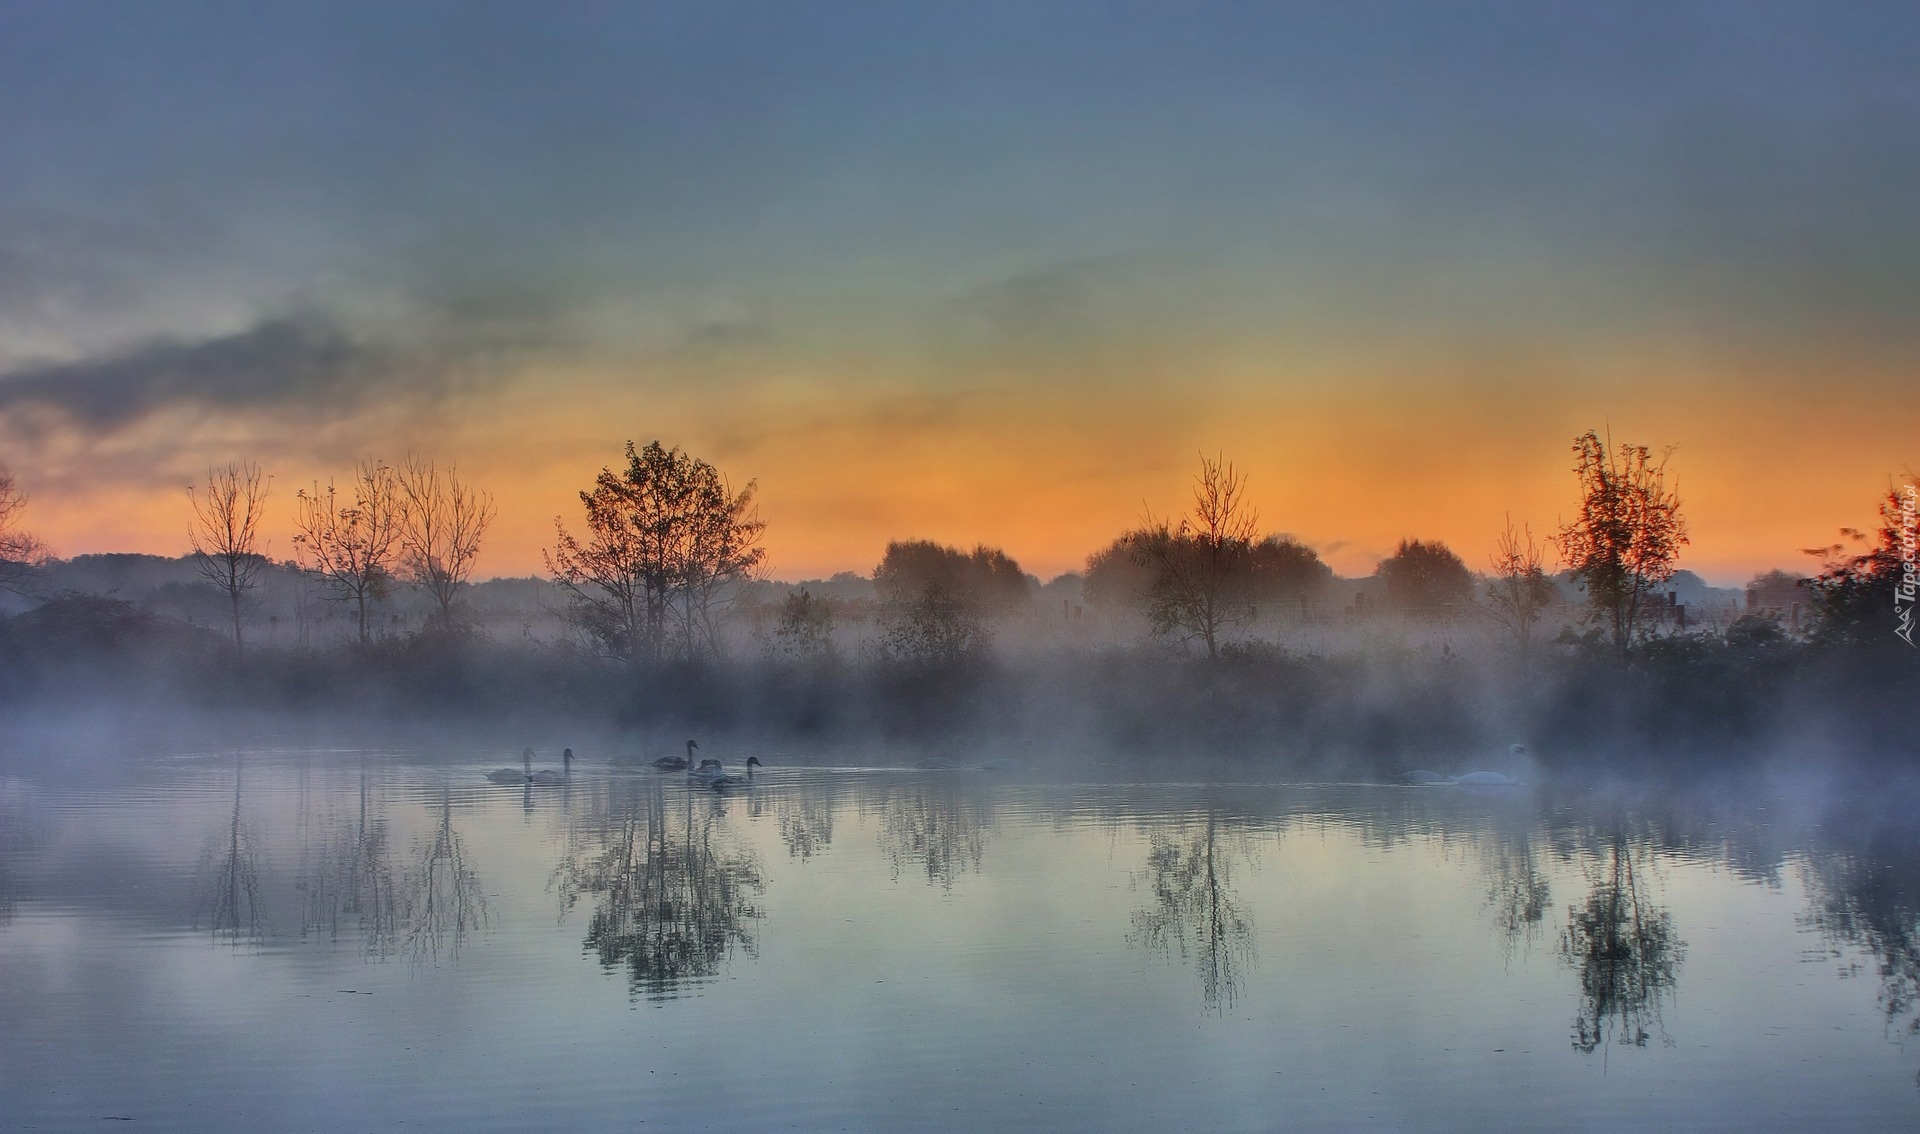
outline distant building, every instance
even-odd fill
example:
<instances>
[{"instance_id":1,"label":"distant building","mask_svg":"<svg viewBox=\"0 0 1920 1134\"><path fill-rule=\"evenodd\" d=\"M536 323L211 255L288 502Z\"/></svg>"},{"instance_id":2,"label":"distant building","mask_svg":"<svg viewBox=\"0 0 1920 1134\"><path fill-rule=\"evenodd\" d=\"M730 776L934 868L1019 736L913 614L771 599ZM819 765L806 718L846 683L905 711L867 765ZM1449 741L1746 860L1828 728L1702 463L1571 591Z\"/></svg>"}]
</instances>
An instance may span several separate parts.
<instances>
[{"instance_id":1,"label":"distant building","mask_svg":"<svg viewBox=\"0 0 1920 1134\"><path fill-rule=\"evenodd\" d=\"M1746 615L1775 618L1791 632L1799 632L1802 609L1808 597L1806 577L1779 570L1775 570L1755 577L1747 585L1745 593Z\"/></svg>"}]
</instances>

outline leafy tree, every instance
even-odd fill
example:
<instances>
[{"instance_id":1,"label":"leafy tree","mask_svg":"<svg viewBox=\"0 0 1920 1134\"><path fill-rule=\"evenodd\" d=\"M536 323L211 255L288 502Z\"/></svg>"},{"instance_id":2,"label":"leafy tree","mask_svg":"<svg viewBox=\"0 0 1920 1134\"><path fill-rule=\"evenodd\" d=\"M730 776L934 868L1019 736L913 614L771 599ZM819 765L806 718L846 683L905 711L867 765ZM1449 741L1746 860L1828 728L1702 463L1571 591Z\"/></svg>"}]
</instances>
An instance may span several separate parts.
<instances>
[{"instance_id":1,"label":"leafy tree","mask_svg":"<svg viewBox=\"0 0 1920 1134\"><path fill-rule=\"evenodd\" d=\"M340 492L332 479L296 493L295 545L300 549L302 563L336 599L354 604L357 613L359 641L364 645L371 640L371 607L390 593L394 552L400 537L403 508L394 469L371 457L358 463L348 494Z\"/></svg>"},{"instance_id":2,"label":"leafy tree","mask_svg":"<svg viewBox=\"0 0 1920 1134\"><path fill-rule=\"evenodd\" d=\"M1914 562L1915 496L1920 490L1913 483L1889 490L1878 506L1881 525L1875 543L1869 544L1867 534L1855 529L1841 528L1843 542L1807 551L1823 560L1826 569L1806 583L1817 620L1816 634L1822 641L1855 645L1882 642L1887 629L1911 645L1915 643L1916 576Z\"/></svg>"},{"instance_id":3,"label":"leafy tree","mask_svg":"<svg viewBox=\"0 0 1920 1134\"><path fill-rule=\"evenodd\" d=\"M1377 565L1375 574L1384 584L1386 601L1389 606L1408 614L1432 618L1446 617L1464 607L1471 599L1473 588L1472 574L1460 557L1439 541L1403 540L1394 553Z\"/></svg>"},{"instance_id":4,"label":"leafy tree","mask_svg":"<svg viewBox=\"0 0 1920 1134\"><path fill-rule=\"evenodd\" d=\"M931 541L891 541L873 575L876 594L884 607L879 648L886 657L935 664L951 664L983 651L993 639L988 617L1029 606L1035 584L1003 550L979 545L970 553Z\"/></svg>"},{"instance_id":5,"label":"leafy tree","mask_svg":"<svg viewBox=\"0 0 1920 1134\"><path fill-rule=\"evenodd\" d=\"M1332 569L1323 562L1312 548L1285 535L1271 535L1252 545L1245 560L1246 576L1245 589L1250 600L1258 605L1303 604L1317 596L1333 578Z\"/></svg>"},{"instance_id":6,"label":"leafy tree","mask_svg":"<svg viewBox=\"0 0 1920 1134\"><path fill-rule=\"evenodd\" d=\"M20 491L12 474L4 465L0 465L0 589L22 595L36 571L47 559L46 548L35 536L18 528L19 517L28 502L26 495Z\"/></svg>"},{"instance_id":7,"label":"leafy tree","mask_svg":"<svg viewBox=\"0 0 1920 1134\"><path fill-rule=\"evenodd\" d=\"M1285 535L1272 535L1246 546L1244 555L1230 557L1220 591L1249 616L1261 606L1296 607L1320 595L1334 575L1313 549ZM1087 603L1099 607L1150 606L1159 576L1150 545L1158 530L1148 528L1126 533L1088 558L1083 590ZM1185 549L1184 554L1198 558L1198 549Z\"/></svg>"},{"instance_id":8,"label":"leafy tree","mask_svg":"<svg viewBox=\"0 0 1920 1134\"><path fill-rule=\"evenodd\" d=\"M587 512L587 539L576 538L556 518L557 546L545 556L548 568L569 594L575 620L611 654L628 659L661 660L671 648L691 659L703 649L717 654L720 648L715 617L734 585L751 578L765 558L757 544L765 525L754 513L754 482L735 494L724 476L707 462L655 441L638 450L630 440L626 445L627 467L621 474L603 468L592 489L579 493Z\"/></svg>"},{"instance_id":9,"label":"leafy tree","mask_svg":"<svg viewBox=\"0 0 1920 1134\"><path fill-rule=\"evenodd\" d=\"M833 611L827 600L815 596L806 588L790 591L780 605L775 627L768 642L768 652L775 656L793 660L817 658L832 653Z\"/></svg>"},{"instance_id":10,"label":"leafy tree","mask_svg":"<svg viewBox=\"0 0 1920 1134\"><path fill-rule=\"evenodd\" d=\"M264 517L270 482L256 463L240 462L209 470L206 483L200 491L190 486L188 492L194 515L189 527L189 539L201 575L220 590L229 603L236 654L243 651L242 624L246 598L259 584L261 573L269 566L259 529Z\"/></svg>"},{"instance_id":11,"label":"leafy tree","mask_svg":"<svg viewBox=\"0 0 1920 1134\"><path fill-rule=\"evenodd\" d=\"M876 593L884 603L916 602L931 586L941 591L948 601L962 604L979 614L1011 612L1030 604L1035 584L1003 550L981 545L969 553L928 541L891 541L873 575Z\"/></svg>"},{"instance_id":12,"label":"leafy tree","mask_svg":"<svg viewBox=\"0 0 1920 1134\"><path fill-rule=\"evenodd\" d=\"M402 503L399 543L401 568L410 583L427 591L436 602L441 629L453 629L453 605L459 590L471 577L482 537L496 514L492 496L461 481L453 465L442 472L435 463L410 456L395 474Z\"/></svg>"},{"instance_id":13,"label":"leafy tree","mask_svg":"<svg viewBox=\"0 0 1920 1134\"><path fill-rule=\"evenodd\" d=\"M1629 649L1649 593L1673 575L1680 548L1688 542L1678 494L1666 485L1666 456L1654 461L1647 447L1624 444L1613 447L1591 430L1575 439L1573 449L1581 499L1576 519L1564 524L1555 539L1562 557L1586 591L1594 615L1610 626L1614 648L1623 654Z\"/></svg>"},{"instance_id":14,"label":"leafy tree","mask_svg":"<svg viewBox=\"0 0 1920 1134\"><path fill-rule=\"evenodd\" d=\"M1084 575L1083 595L1090 606L1110 608L1143 605L1153 586L1155 573L1139 545L1145 533L1136 530L1119 536L1109 545L1089 557Z\"/></svg>"},{"instance_id":15,"label":"leafy tree","mask_svg":"<svg viewBox=\"0 0 1920 1134\"><path fill-rule=\"evenodd\" d=\"M915 597L891 602L881 623L880 653L889 659L947 667L981 655L992 642L992 629L976 605L952 594L937 584L929 584Z\"/></svg>"}]
</instances>

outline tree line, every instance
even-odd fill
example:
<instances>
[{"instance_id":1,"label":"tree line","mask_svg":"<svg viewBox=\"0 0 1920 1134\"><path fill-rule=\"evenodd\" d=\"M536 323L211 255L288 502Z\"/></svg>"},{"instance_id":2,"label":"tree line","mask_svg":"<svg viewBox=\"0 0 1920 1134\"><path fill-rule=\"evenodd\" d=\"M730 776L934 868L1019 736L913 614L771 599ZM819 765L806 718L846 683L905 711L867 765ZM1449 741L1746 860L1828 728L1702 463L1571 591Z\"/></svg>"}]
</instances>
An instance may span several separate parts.
<instances>
[{"instance_id":1,"label":"tree line","mask_svg":"<svg viewBox=\"0 0 1920 1134\"><path fill-rule=\"evenodd\" d=\"M738 489L711 463L658 441L626 444L624 468L604 468L580 495L582 526L555 517L555 544L542 554L581 641L606 658L646 663L720 656L728 610L766 564L753 480ZM1667 457L1589 430L1572 442L1575 511L1544 540L1509 518L1480 573L1439 540L1405 539L1376 567L1377 595L1391 611L1414 618L1485 617L1526 654L1558 592L1547 568L1553 555L1578 589L1593 631L1621 657L1648 639L1660 617L1659 588L1673 576L1689 534ZM1264 612L1305 612L1335 578L1313 549L1287 535L1263 533L1243 472L1222 456L1201 457L1189 509L1177 517L1147 517L1087 559L1082 590L1088 605L1139 612L1153 638L1196 647L1213 659ZM496 512L491 495L462 479L454 466L410 456L396 466L368 457L345 478L315 482L294 492L293 540L298 564L326 593L354 611L358 642L371 641L373 609L400 583L431 596L435 633L461 629L459 602ZM1038 583L1002 550L981 545L969 551L919 539L889 543L871 578L881 614L874 650L890 660L944 664L978 656L992 640L997 621L1030 605ZM222 597L234 649L244 648L245 609L267 562L263 533L272 482L257 463L237 462L210 469L204 483L189 489L189 543L201 575ZM1861 636L1877 617L1892 618L1905 524L1897 492L1882 501L1879 539L1849 531L1850 543L1815 550L1824 568L1805 584L1809 603L1827 637ZM782 600L764 644L775 657L814 658L832 650L834 605L800 589ZM11 474L0 468L0 588L26 594L47 548L20 525L26 500Z\"/></svg>"}]
</instances>

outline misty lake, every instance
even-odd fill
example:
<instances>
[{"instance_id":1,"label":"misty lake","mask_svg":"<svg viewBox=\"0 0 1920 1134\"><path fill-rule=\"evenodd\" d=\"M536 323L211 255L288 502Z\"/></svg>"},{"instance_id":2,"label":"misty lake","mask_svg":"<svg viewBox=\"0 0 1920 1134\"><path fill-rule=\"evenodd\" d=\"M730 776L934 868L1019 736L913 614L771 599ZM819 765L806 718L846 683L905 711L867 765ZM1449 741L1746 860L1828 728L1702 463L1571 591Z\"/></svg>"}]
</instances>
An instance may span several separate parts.
<instances>
[{"instance_id":1,"label":"misty lake","mask_svg":"<svg viewBox=\"0 0 1920 1134\"><path fill-rule=\"evenodd\" d=\"M584 758L563 785L494 786L485 773L519 761L502 751L254 750L122 753L97 775L38 776L15 755L0 783L0 1124L9 1129L133 1128L214 1130L513 1129L1083 1130L1912 1129L1920 1122L1920 1041L1912 1033L1920 975L1920 855L1892 806L1762 795L1653 803L1567 790L1347 785L1124 783L971 770L806 766L770 754L752 789L723 795L673 776Z\"/></svg>"}]
</instances>

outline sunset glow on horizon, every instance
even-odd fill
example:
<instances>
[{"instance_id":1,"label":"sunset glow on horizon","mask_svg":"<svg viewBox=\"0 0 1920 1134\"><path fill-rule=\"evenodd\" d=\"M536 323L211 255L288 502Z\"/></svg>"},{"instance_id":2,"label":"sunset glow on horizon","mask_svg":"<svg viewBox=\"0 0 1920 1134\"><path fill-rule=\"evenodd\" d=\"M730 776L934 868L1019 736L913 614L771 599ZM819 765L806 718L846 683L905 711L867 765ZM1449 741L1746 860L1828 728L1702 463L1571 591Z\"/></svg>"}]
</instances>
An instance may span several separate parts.
<instances>
[{"instance_id":1,"label":"sunset glow on horizon","mask_svg":"<svg viewBox=\"0 0 1920 1134\"><path fill-rule=\"evenodd\" d=\"M1572 438L1590 428L1670 455L1692 539L1679 564L1723 585L1809 560L1919 462L1920 93L1910 49L1920 19L1901 5L1383 6L1143 8L1061 3L924 10L885 5L574 5L556 13L506 6L149 9L75 4L0 8L0 459L32 499L23 521L58 554L186 551L187 487L226 461L256 460L275 478L270 554L290 556L293 493L370 455L450 461L499 502L478 575L539 573L557 519L579 529L579 491L631 441L675 444L757 489L771 574L789 580L871 570L892 538L1001 547L1042 578L1070 570L1143 518L1183 512L1201 454L1226 456L1247 474L1264 529L1301 538L1343 575L1363 575L1402 538L1441 539L1480 569L1507 516L1546 537L1573 505Z\"/></svg>"}]
</instances>

